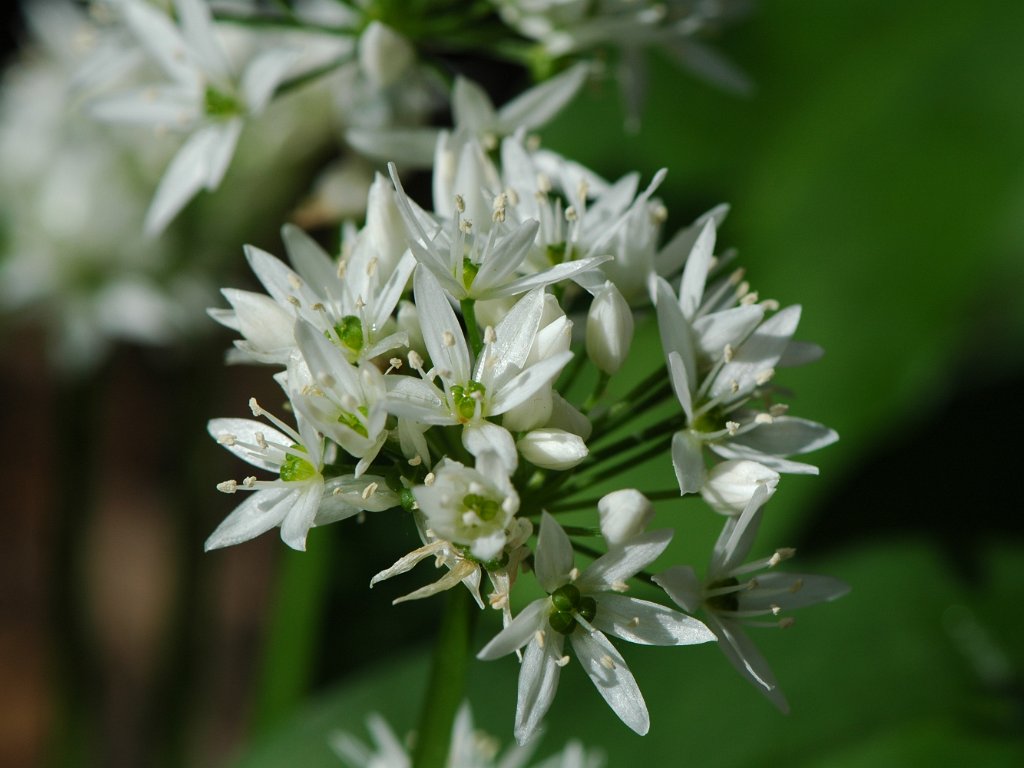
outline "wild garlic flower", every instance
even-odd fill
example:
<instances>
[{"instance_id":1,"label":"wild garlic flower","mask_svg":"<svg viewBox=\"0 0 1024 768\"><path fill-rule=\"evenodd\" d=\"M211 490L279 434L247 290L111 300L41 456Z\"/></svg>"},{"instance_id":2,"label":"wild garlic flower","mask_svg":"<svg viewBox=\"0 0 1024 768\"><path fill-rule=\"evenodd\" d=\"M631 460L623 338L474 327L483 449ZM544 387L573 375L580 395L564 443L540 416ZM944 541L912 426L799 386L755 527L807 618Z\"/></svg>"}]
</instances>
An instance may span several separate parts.
<instances>
[{"instance_id":1,"label":"wild garlic flower","mask_svg":"<svg viewBox=\"0 0 1024 768\"><path fill-rule=\"evenodd\" d=\"M253 538L274 527L281 527L281 539L293 549L304 550L308 531L313 526L347 518L363 511L380 511L398 505L398 498L386 485L383 478L365 475L359 479L345 476L324 480L324 439L300 414L297 418L297 431L259 406L254 397L249 403L254 416L265 416L277 429L250 419L226 418L212 419L207 428L217 442L250 464L279 476L273 480L261 480L251 475L241 481L229 480L218 484L218 490L231 494L240 491L252 492L217 528L206 541L205 550L230 546Z\"/></svg>"},{"instance_id":2,"label":"wild garlic flower","mask_svg":"<svg viewBox=\"0 0 1024 768\"><path fill-rule=\"evenodd\" d=\"M467 702L458 709L452 730L449 752L445 765L449 768L525 768L536 749L537 741L525 745L512 745L502 753L498 740L474 728L471 710ZM367 725L373 744L368 747L347 732L337 732L331 736L331 748L352 768L411 768L412 761L405 746L382 717L374 713L367 717ZM586 750L578 741L570 741L563 750L535 765L535 768L601 768L605 761L598 753Z\"/></svg>"},{"instance_id":3,"label":"wild garlic flower","mask_svg":"<svg viewBox=\"0 0 1024 768\"><path fill-rule=\"evenodd\" d=\"M516 740L523 745L533 736L553 701L561 668L571 660L563 652L567 637L577 657L599 692L620 719L639 735L647 733L650 718L643 697L624 659L608 640L605 633L642 645L686 645L710 641L715 637L700 621L660 605L620 594L628 589L626 581L651 564L667 547L673 531L664 530L636 534L596 560L581 573L573 565L573 544L555 519L544 512L533 563L537 580L548 595L529 604L477 654L481 660L493 660L526 646L519 679L515 732Z\"/></svg>"},{"instance_id":4,"label":"wild garlic flower","mask_svg":"<svg viewBox=\"0 0 1024 768\"><path fill-rule=\"evenodd\" d=\"M160 130L180 131L190 134L164 173L146 217L145 230L152 235L159 234L201 189L213 190L218 187L229 165L246 118L261 113L298 58L297 52L287 48L268 47L249 60L240 75L236 72L215 29L209 6L201 0L174 0L176 22L168 14L145 0L115 0L113 4L143 49L170 81L98 99L92 106L94 117L107 121L151 125Z\"/></svg>"},{"instance_id":5,"label":"wild garlic flower","mask_svg":"<svg viewBox=\"0 0 1024 768\"><path fill-rule=\"evenodd\" d=\"M232 306L232 310L210 309L211 316L220 323L241 333L244 338L235 342L234 361L287 364L297 347L294 334L296 320L304 321L329 338L351 363L370 360L407 343L407 334L395 330L392 314L404 290L415 263L410 255L393 261L393 270L387 273L370 234L360 240L361 244L336 263L308 235L292 225L285 225L282 234L294 271L272 255L258 248L246 246L245 252L251 268L271 296L233 289L221 291Z\"/></svg>"},{"instance_id":6,"label":"wild garlic flower","mask_svg":"<svg viewBox=\"0 0 1024 768\"><path fill-rule=\"evenodd\" d=\"M688 612L701 612L708 626L719 640L719 646L731 664L783 712L788 712L788 705L766 661L746 634L742 626L789 627L793 621L789 616L777 617L790 610L836 599L849 592L849 586L840 580L827 576L784 573L770 570L795 554L792 549L778 549L769 557L746 562L763 514L763 506L769 495L765 487L756 490L740 516L728 518L715 545L706 575L700 580L690 566L674 566L653 578L677 604Z\"/></svg>"},{"instance_id":7,"label":"wild garlic flower","mask_svg":"<svg viewBox=\"0 0 1024 768\"><path fill-rule=\"evenodd\" d=\"M511 433L504 427L489 420L524 402L544 387L548 387L572 356L566 352L524 367L537 335L544 304L543 289L536 288L519 300L496 327L485 332L483 347L475 366L471 366L470 351L462 328L434 274L420 265L414 275L414 292L424 339L433 366L428 372L413 354L409 364L421 377L406 376L390 378L389 410L396 415L432 425L463 425L462 441L467 450L477 458L485 451L496 452L510 473L518 466L517 450ZM440 377L440 389L433 381Z\"/></svg>"},{"instance_id":8,"label":"wild garlic flower","mask_svg":"<svg viewBox=\"0 0 1024 768\"><path fill-rule=\"evenodd\" d=\"M833 443L838 437L835 432L819 423L786 415L786 405L772 403L770 385L778 366L784 365L800 316L800 306L791 306L767 316L778 303L758 300L737 271L707 287L707 276L714 263L715 219L707 219L686 260L678 297L664 279L657 277L652 280L652 297L656 305L660 334L672 385L685 416L685 427L672 437L672 458L681 494L700 492L707 480L703 446L723 459L755 461L775 472L817 474L816 466L788 459L792 455L806 453ZM768 405L758 411L750 406L759 399Z\"/></svg>"}]
</instances>

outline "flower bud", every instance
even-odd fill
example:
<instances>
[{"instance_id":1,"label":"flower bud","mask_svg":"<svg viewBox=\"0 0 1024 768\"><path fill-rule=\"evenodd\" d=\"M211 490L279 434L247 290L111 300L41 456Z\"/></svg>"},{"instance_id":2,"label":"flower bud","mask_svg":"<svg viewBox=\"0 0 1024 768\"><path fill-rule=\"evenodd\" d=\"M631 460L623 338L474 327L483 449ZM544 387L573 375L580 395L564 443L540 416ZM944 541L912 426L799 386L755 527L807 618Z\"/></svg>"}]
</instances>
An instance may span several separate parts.
<instances>
[{"instance_id":1,"label":"flower bud","mask_svg":"<svg viewBox=\"0 0 1024 768\"><path fill-rule=\"evenodd\" d=\"M539 467L547 469L563 470L576 466L587 456L589 452L584 442L579 436L563 430L547 428L533 430L522 437L516 444L521 455L527 460Z\"/></svg>"},{"instance_id":2,"label":"flower bud","mask_svg":"<svg viewBox=\"0 0 1024 768\"><path fill-rule=\"evenodd\" d=\"M612 282L607 282L593 300L588 313L586 331L586 350L589 357L600 370L609 375L617 372L628 354L634 330L634 324L631 310L619 291Z\"/></svg>"},{"instance_id":3,"label":"flower bud","mask_svg":"<svg viewBox=\"0 0 1024 768\"><path fill-rule=\"evenodd\" d=\"M623 489L606 494L598 503L601 532L609 546L621 546L645 530L653 516L654 512L651 502L641 493L634 489Z\"/></svg>"},{"instance_id":4,"label":"flower bud","mask_svg":"<svg viewBox=\"0 0 1024 768\"><path fill-rule=\"evenodd\" d=\"M766 501L774 492L780 477L777 472L757 462L748 460L730 460L719 463L710 470L701 492L704 499L711 507L721 514L733 516L741 514L759 485L765 485L768 491Z\"/></svg>"},{"instance_id":5,"label":"flower bud","mask_svg":"<svg viewBox=\"0 0 1024 768\"><path fill-rule=\"evenodd\" d=\"M397 81L413 62L415 54L413 49L406 39L389 27L377 21L373 21L366 28L358 40L358 56L360 67L365 74L371 85L377 88L387 87Z\"/></svg>"}]
</instances>

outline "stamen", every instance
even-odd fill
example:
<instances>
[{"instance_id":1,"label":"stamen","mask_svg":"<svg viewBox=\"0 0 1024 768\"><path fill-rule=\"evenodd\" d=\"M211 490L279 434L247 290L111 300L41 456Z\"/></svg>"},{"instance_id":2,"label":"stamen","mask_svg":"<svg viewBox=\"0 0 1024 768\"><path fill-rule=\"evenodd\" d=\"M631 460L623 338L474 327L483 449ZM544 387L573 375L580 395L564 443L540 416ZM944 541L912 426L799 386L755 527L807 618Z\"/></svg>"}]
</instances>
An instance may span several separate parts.
<instances>
[{"instance_id":1,"label":"stamen","mask_svg":"<svg viewBox=\"0 0 1024 768\"><path fill-rule=\"evenodd\" d=\"M459 230L464 234L470 234L473 226L472 221L467 219L462 219L459 223Z\"/></svg>"},{"instance_id":2,"label":"stamen","mask_svg":"<svg viewBox=\"0 0 1024 768\"><path fill-rule=\"evenodd\" d=\"M726 344L723 349L723 353L722 357L725 362L731 362L734 356L734 350L731 344Z\"/></svg>"},{"instance_id":3,"label":"stamen","mask_svg":"<svg viewBox=\"0 0 1024 768\"><path fill-rule=\"evenodd\" d=\"M302 282L296 274L290 273L287 278L288 283L294 290L299 291L302 287Z\"/></svg>"},{"instance_id":4,"label":"stamen","mask_svg":"<svg viewBox=\"0 0 1024 768\"><path fill-rule=\"evenodd\" d=\"M321 302L316 302L311 305L311 309L318 312L325 312L327 307Z\"/></svg>"},{"instance_id":5,"label":"stamen","mask_svg":"<svg viewBox=\"0 0 1024 768\"><path fill-rule=\"evenodd\" d=\"M456 209L460 214L465 212L465 204L464 199L461 195L457 194L454 197L454 204Z\"/></svg>"},{"instance_id":6,"label":"stamen","mask_svg":"<svg viewBox=\"0 0 1024 768\"><path fill-rule=\"evenodd\" d=\"M760 386L767 384L774 377L776 372L774 368L768 368L758 372L755 376L755 382Z\"/></svg>"},{"instance_id":7,"label":"stamen","mask_svg":"<svg viewBox=\"0 0 1024 768\"><path fill-rule=\"evenodd\" d=\"M609 655L605 654L600 658L600 664L604 667L609 670L614 670L616 666L613 659Z\"/></svg>"},{"instance_id":8,"label":"stamen","mask_svg":"<svg viewBox=\"0 0 1024 768\"><path fill-rule=\"evenodd\" d=\"M217 484L216 489L221 492L231 494L236 492L238 487L238 482L232 479Z\"/></svg>"},{"instance_id":9,"label":"stamen","mask_svg":"<svg viewBox=\"0 0 1024 768\"><path fill-rule=\"evenodd\" d=\"M364 488L361 496L364 501L369 499L377 490L379 486L377 482L372 482Z\"/></svg>"},{"instance_id":10,"label":"stamen","mask_svg":"<svg viewBox=\"0 0 1024 768\"><path fill-rule=\"evenodd\" d=\"M778 403L772 404L769 408L769 413L774 417L778 417L783 415L788 412L789 407L787 404Z\"/></svg>"},{"instance_id":11,"label":"stamen","mask_svg":"<svg viewBox=\"0 0 1024 768\"><path fill-rule=\"evenodd\" d=\"M426 475L424 479L424 485L428 486L432 486L436 478L436 476L431 472Z\"/></svg>"},{"instance_id":12,"label":"stamen","mask_svg":"<svg viewBox=\"0 0 1024 768\"><path fill-rule=\"evenodd\" d=\"M444 347L451 348L455 346L455 337L451 331L444 331L442 337L442 343Z\"/></svg>"},{"instance_id":13,"label":"stamen","mask_svg":"<svg viewBox=\"0 0 1024 768\"><path fill-rule=\"evenodd\" d=\"M422 457L418 454L408 460L408 464L414 467L419 466L422 462Z\"/></svg>"},{"instance_id":14,"label":"stamen","mask_svg":"<svg viewBox=\"0 0 1024 768\"><path fill-rule=\"evenodd\" d=\"M610 585L612 590L616 592L623 593L629 590L629 586L626 582L622 581L616 581Z\"/></svg>"},{"instance_id":15,"label":"stamen","mask_svg":"<svg viewBox=\"0 0 1024 768\"><path fill-rule=\"evenodd\" d=\"M288 295L285 299L295 307L301 307L301 303L299 299L293 295Z\"/></svg>"},{"instance_id":16,"label":"stamen","mask_svg":"<svg viewBox=\"0 0 1024 768\"><path fill-rule=\"evenodd\" d=\"M555 664L561 668L563 668L568 664L570 660L570 656L564 655L560 659L556 660Z\"/></svg>"},{"instance_id":17,"label":"stamen","mask_svg":"<svg viewBox=\"0 0 1024 768\"><path fill-rule=\"evenodd\" d=\"M774 423L774 418L768 413L758 413L755 417L754 422L759 425L770 424Z\"/></svg>"},{"instance_id":18,"label":"stamen","mask_svg":"<svg viewBox=\"0 0 1024 768\"><path fill-rule=\"evenodd\" d=\"M322 372L317 377L321 385L328 388L333 388L337 382L335 378L330 374L326 372Z\"/></svg>"},{"instance_id":19,"label":"stamen","mask_svg":"<svg viewBox=\"0 0 1024 768\"><path fill-rule=\"evenodd\" d=\"M543 630L539 629L535 631L534 636L535 640L540 648L543 649L545 642L545 634Z\"/></svg>"},{"instance_id":20,"label":"stamen","mask_svg":"<svg viewBox=\"0 0 1024 768\"><path fill-rule=\"evenodd\" d=\"M217 441L219 444L227 446L233 446L237 442L237 438L235 435L228 433L223 433L218 436Z\"/></svg>"},{"instance_id":21,"label":"stamen","mask_svg":"<svg viewBox=\"0 0 1024 768\"><path fill-rule=\"evenodd\" d=\"M768 562L769 567L773 567L784 560L792 558L796 553L796 548L779 548L771 557Z\"/></svg>"},{"instance_id":22,"label":"stamen","mask_svg":"<svg viewBox=\"0 0 1024 768\"><path fill-rule=\"evenodd\" d=\"M570 582L574 582L578 579L580 575L580 571L577 567L573 567L570 571L568 575L570 580Z\"/></svg>"},{"instance_id":23,"label":"stamen","mask_svg":"<svg viewBox=\"0 0 1024 768\"><path fill-rule=\"evenodd\" d=\"M242 484L246 489L252 489L255 485L258 479L254 476L248 476L243 479Z\"/></svg>"},{"instance_id":24,"label":"stamen","mask_svg":"<svg viewBox=\"0 0 1024 768\"><path fill-rule=\"evenodd\" d=\"M256 432L255 437L257 444L261 450L267 450L269 446L265 438L264 433L260 432Z\"/></svg>"},{"instance_id":25,"label":"stamen","mask_svg":"<svg viewBox=\"0 0 1024 768\"><path fill-rule=\"evenodd\" d=\"M485 327L484 335L484 339L485 343L492 344L496 342L496 333L493 326L489 325Z\"/></svg>"},{"instance_id":26,"label":"stamen","mask_svg":"<svg viewBox=\"0 0 1024 768\"><path fill-rule=\"evenodd\" d=\"M735 421L727 421L725 426L727 432L730 437L735 437L740 427L740 423Z\"/></svg>"},{"instance_id":27,"label":"stamen","mask_svg":"<svg viewBox=\"0 0 1024 768\"><path fill-rule=\"evenodd\" d=\"M421 373L422 373L424 362L423 358L414 350L410 350L407 354L407 359L411 368Z\"/></svg>"}]
</instances>

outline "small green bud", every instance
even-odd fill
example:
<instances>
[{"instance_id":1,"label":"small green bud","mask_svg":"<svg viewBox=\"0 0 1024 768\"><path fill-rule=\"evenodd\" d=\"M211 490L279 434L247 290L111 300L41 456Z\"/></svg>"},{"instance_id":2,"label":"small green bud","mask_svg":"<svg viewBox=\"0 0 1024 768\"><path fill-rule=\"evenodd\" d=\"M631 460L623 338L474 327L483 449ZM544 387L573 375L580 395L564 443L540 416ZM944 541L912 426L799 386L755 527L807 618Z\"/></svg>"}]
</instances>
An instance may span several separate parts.
<instances>
[{"instance_id":1,"label":"small green bud","mask_svg":"<svg viewBox=\"0 0 1024 768\"><path fill-rule=\"evenodd\" d=\"M463 284L466 290L469 291L476 277L479 270L479 265L475 263L468 257L463 257Z\"/></svg>"},{"instance_id":2,"label":"small green bud","mask_svg":"<svg viewBox=\"0 0 1024 768\"><path fill-rule=\"evenodd\" d=\"M233 95L222 92L211 86L207 86L204 98L205 113L212 117L230 117L240 114L244 111L239 102Z\"/></svg>"},{"instance_id":3,"label":"small green bud","mask_svg":"<svg viewBox=\"0 0 1024 768\"><path fill-rule=\"evenodd\" d=\"M500 503L493 499L488 498L478 494L471 494L466 495L463 499L463 505L468 509L473 511L484 521L490 521L500 512Z\"/></svg>"},{"instance_id":4,"label":"small green bud","mask_svg":"<svg viewBox=\"0 0 1024 768\"><path fill-rule=\"evenodd\" d=\"M560 611L555 611L549 615L549 624L553 630L564 635L569 635L574 631L577 625L577 621L570 612Z\"/></svg>"},{"instance_id":5,"label":"small green bud","mask_svg":"<svg viewBox=\"0 0 1024 768\"><path fill-rule=\"evenodd\" d=\"M317 474L317 470L306 459L292 453L288 453L280 469L280 479L287 482L294 482L307 480L313 477ZM301 446L293 445L292 448L303 450Z\"/></svg>"},{"instance_id":6,"label":"small green bud","mask_svg":"<svg viewBox=\"0 0 1024 768\"><path fill-rule=\"evenodd\" d=\"M577 609L580 603L581 596L578 588L571 584L565 584L554 591L551 595L552 603L558 611L572 611Z\"/></svg>"},{"instance_id":7,"label":"small green bud","mask_svg":"<svg viewBox=\"0 0 1024 768\"><path fill-rule=\"evenodd\" d=\"M340 343L352 353L358 353L362 350L364 342L364 335L361 321L357 316L351 315L345 315L334 327L334 331ZM326 334L330 339L330 334Z\"/></svg>"},{"instance_id":8,"label":"small green bud","mask_svg":"<svg viewBox=\"0 0 1024 768\"><path fill-rule=\"evenodd\" d=\"M593 620L596 614L597 606L595 599L591 597L587 596L582 598L579 603L578 613L585 621L589 622Z\"/></svg>"}]
</instances>

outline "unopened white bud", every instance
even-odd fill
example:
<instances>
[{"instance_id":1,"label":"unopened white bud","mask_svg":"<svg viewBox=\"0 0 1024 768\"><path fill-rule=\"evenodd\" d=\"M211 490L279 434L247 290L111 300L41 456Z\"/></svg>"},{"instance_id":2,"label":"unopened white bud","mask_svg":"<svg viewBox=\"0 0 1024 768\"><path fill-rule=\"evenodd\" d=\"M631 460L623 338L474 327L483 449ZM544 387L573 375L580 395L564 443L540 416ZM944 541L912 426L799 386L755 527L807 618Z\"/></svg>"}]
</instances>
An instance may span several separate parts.
<instances>
[{"instance_id":1,"label":"unopened white bud","mask_svg":"<svg viewBox=\"0 0 1024 768\"><path fill-rule=\"evenodd\" d=\"M601 498L598 504L600 519L600 528L603 536L610 547L620 546L625 544L645 530L653 516L654 510L650 501L641 493L634 489L622 489L610 493Z\"/></svg>"},{"instance_id":2,"label":"unopened white bud","mask_svg":"<svg viewBox=\"0 0 1024 768\"><path fill-rule=\"evenodd\" d=\"M714 509L721 514L733 516L741 514L759 485L767 486L767 500L774 492L780 477L777 472L757 462L748 460L731 460L719 463L709 471L701 493L705 501Z\"/></svg>"},{"instance_id":3,"label":"unopened white bud","mask_svg":"<svg viewBox=\"0 0 1024 768\"><path fill-rule=\"evenodd\" d=\"M577 435L564 430L552 428L532 430L522 437L516 444L520 454L528 461L541 468L559 470L564 470L575 466L588 456L589 452L583 440Z\"/></svg>"},{"instance_id":4,"label":"unopened white bud","mask_svg":"<svg viewBox=\"0 0 1024 768\"><path fill-rule=\"evenodd\" d=\"M586 350L589 357L602 372L611 375L618 371L628 354L634 331L633 313L616 286L610 282L606 284L594 298L588 313L586 329Z\"/></svg>"}]
</instances>

